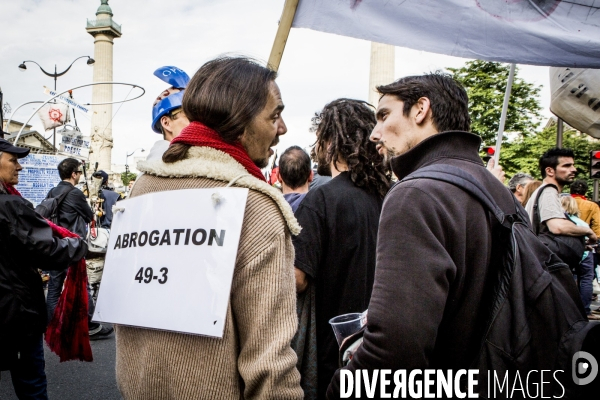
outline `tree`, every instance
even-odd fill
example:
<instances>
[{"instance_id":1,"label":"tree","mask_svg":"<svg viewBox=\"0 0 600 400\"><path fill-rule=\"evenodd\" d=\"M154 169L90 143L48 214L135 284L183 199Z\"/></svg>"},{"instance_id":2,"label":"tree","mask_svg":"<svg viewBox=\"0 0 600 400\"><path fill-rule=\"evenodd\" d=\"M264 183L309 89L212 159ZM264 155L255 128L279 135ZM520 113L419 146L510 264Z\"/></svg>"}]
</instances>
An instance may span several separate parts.
<instances>
[{"instance_id":1,"label":"tree","mask_svg":"<svg viewBox=\"0 0 600 400\"><path fill-rule=\"evenodd\" d=\"M127 186L131 180L135 180L137 178L137 174L130 172L124 172L122 173L121 174L121 179L123 183L124 186Z\"/></svg>"},{"instance_id":2,"label":"tree","mask_svg":"<svg viewBox=\"0 0 600 400\"><path fill-rule=\"evenodd\" d=\"M452 74L453 78L464 86L469 98L469 108L471 119L471 131L481 136L484 143L489 146L494 146L501 116L501 112L509 73L510 65L493 62L476 60L467 62L462 68L447 68ZM541 118L539 99L540 88L517 77L518 68L517 68L510 98L504 132L515 132L523 136L528 136L534 133L538 126ZM505 134L502 141L506 141Z\"/></svg>"},{"instance_id":3,"label":"tree","mask_svg":"<svg viewBox=\"0 0 600 400\"><path fill-rule=\"evenodd\" d=\"M556 138L557 130L555 124L534 135L520 137L514 141L503 144L500 157L500 162L508 178L512 177L516 172L525 172L530 174L536 179L541 180L541 172L539 171L538 162L542 154L549 149L556 147ZM578 173L577 178L587 180L589 189L589 194L590 198L593 185L593 180L589 179L589 157L590 151L600 149L600 144L598 140L573 129L565 129L563 136L563 147L571 149L575 152L575 162Z\"/></svg>"}]
</instances>

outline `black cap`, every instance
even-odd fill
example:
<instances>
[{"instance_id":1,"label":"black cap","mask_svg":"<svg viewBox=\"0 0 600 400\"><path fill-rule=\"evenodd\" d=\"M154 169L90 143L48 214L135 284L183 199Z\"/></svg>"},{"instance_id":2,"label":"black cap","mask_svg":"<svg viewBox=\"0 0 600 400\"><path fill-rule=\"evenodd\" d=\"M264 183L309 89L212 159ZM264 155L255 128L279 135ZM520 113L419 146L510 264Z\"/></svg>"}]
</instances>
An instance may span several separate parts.
<instances>
[{"instance_id":1,"label":"black cap","mask_svg":"<svg viewBox=\"0 0 600 400\"><path fill-rule=\"evenodd\" d=\"M92 176L98 178L102 178L102 184L105 184L108 180L108 175L105 171L101 170L95 172L94 173Z\"/></svg>"},{"instance_id":2,"label":"black cap","mask_svg":"<svg viewBox=\"0 0 600 400\"><path fill-rule=\"evenodd\" d=\"M4 139L0 139L0 152L5 152L13 154L20 158L26 157L30 152L30 149L14 146Z\"/></svg>"}]
</instances>

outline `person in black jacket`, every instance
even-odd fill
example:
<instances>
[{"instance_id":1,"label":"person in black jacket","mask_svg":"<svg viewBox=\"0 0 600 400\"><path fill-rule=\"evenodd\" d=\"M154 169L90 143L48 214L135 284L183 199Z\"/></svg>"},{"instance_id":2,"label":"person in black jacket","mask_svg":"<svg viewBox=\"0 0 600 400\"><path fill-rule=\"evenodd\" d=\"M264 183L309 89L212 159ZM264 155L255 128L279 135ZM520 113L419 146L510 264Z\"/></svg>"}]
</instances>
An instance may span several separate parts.
<instances>
[{"instance_id":1,"label":"person in black jacket","mask_svg":"<svg viewBox=\"0 0 600 400\"><path fill-rule=\"evenodd\" d=\"M295 253L295 273L298 292L314 291L314 303L316 334L316 361L317 388L305 384L307 377L313 375L315 371L301 371L306 398L324 398L327 387L338 365L338 343L328 320L339 315L365 311L368 306L373 284L375 265L375 250L379 218L384 197L390 186L390 175L382 165L383 158L377 153L375 144L369 141L369 135L376 122L373 108L365 102L349 99L337 99L326 105L313 120L313 127L317 137L315 155L320 166L329 165L332 177L330 182L309 191L294 214L302 227L301 233L293 238Z\"/></svg>"},{"instance_id":2,"label":"person in black jacket","mask_svg":"<svg viewBox=\"0 0 600 400\"><path fill-rule=\"evenodd\" d=\"M57 197L68 191L68 193L59 206L57 215L58 219L57 224L77 234L83 238L87 237L88 224L92 221L94 215L92 210L87 201L83 192L74 186L78 184L83 172L81 162L73 158L66 158L59 163L57 168L62 181L54 188L49 191L47 197ZM48 284L47 303L48 320L51 320L59 300L66 276L67 269L50 271L50 280ZM98 323L90 321L93 315L94 305L90 293L89 298L89 321L90 339L97 339L106 337L112 333L113 328L105 327Z\"/></svg>"},{"instance_id":3,"label":"person in black jacket","mask_svg":"<svg viewBox=\"0 0 600 400\"><path fill-rule=\"evenodd\" d=\"M328 389L328 398L340 398L341 372L346 376L360 370L372 377L373 370L405 370L407 375L416 370L451 370L468 369L478 352L482 334L479 328L487 316L485 286L492 254L492 232L498 223L478 201L463 190L449 183L428 179L417 179L398 183L388 193L382 208L377 242L375 278L368 310L367 323L362 342L345 368L337 371ZM434 73L421 76L408 76L388 85L376 87L381 96L376 113L377 121L370 137L400 180L426 166L438 164L450 164L474 176L507 215L515 212L514 196L485 168L479 155L481 138L469 132L470 123L467 92L447 74ZM384 381L383 374L377 385Z\"/></svg>"},{"instance_id":4,"label":"person in black jacket","mask_svg":"<svg viewBox=\"0 0 600 400\"><path fill-rule=\"evenodd\" d=\"M46 270L60 270L81 259L87 251L87 245L82 238L60 238L53 236L52 229L46 221L34 211L32 204L23 198L14 187L18 182L18 174L22 168L17 159L26 156L30 150L13 146L5 140L0 139L0 345L0 370L10 370L15 392L19 398L38 399L47 399L47 383L44 368L44 358L42 336L47 324L47 317L42 280L37 268L43 265Z\"/></svg>"},{"instance_id":5,"label":"person in black jacket","mask_svg":"<svg viewBox=\"0 0 600 400\"><path fill-rule=\"evenodd\" d=\"M88 204L82 191L75 188L81 178L82 172L81 162L73 158L66 158L58 164L59 175L62 180L59 184L48 192L47 198L57 197L67 192L68 193L64 199L59 205L57 213L57 225L61 226L67 229L83 238L87 237L87 226L91 221L93 217L93 213L91 208ZM48 317L49 321L52 317L61 293L66 274L66 269L62 270L50 271L50 279L48 283L47 303Z\"/></svg>"},{"instance_id":6,"label":"person in black jacket","mask_svg":"<svg viewBox=\"0 0 600 400\"><path fill-rule=\"evenodd\" d=\"M116 203L121 198L119 194L112 190L108 186L108 175L105 171L99 170L93 174L93 177L102 179L101 189L99 193L99 197L103 200L102 207L102 215L100 218L100 227L110 229L112 222L113 215L112 208Z\"/></svg>"}]
</instances>

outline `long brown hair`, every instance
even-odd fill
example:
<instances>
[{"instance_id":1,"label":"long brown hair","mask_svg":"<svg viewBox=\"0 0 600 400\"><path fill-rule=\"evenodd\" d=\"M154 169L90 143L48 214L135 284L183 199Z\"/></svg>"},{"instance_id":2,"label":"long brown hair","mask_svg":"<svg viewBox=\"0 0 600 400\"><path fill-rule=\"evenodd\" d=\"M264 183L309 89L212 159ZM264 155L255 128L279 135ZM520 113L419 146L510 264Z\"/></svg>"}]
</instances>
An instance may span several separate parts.
<instances>
[{"instance_id":1,"label":"long brown hair","mask_svg":"<svg viewBox=\"0 0 600 400\"><path fill-rule=\"evenodd\" d=\"M265 106L269 95L270 83L275 80L277 73L254 60L246 57L234 57L224 56L207 62L194 74L185 91L182 106L186 116L192 122L197 121L217 131L224 141L232 143L240 139L245 129L250 123L262 110ZM190 146L182 143L175 143L163 154L163 161L167 163L174 162L186 158L188 150Z\"/></svg>"},{"instance_id":2,"label":"long brown hair","mask_svg":"<svg viewBox=\"0 0 600 400\"><path fill-rule=\"evenodd\" d=\"M525 206L535 190L537 190L542 184L542 182L537 180L533 180L533 181L528 182L525 186L523 193L523 199L521 203L524 207L526 207Z\"/></svg>"}]
</instances>

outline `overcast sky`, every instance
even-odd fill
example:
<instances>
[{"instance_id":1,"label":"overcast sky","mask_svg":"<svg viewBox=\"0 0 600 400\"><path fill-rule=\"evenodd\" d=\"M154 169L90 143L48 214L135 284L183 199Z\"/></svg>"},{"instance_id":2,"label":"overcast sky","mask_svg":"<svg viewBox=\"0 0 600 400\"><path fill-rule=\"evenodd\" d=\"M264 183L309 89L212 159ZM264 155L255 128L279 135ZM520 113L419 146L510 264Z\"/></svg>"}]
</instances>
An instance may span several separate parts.
<instances>
[{"instance_id":1,"label":"overcast sky","mask_svg":"<svg viewBox=\"0 0 600 400\"><path fill-rule=\"evenodd\" d=\"M155 69L164 65L174 65L184 70L191 76L205 62L223 53L243 54L267 61L283 8L284 0L109 0L115 22L122 25L122 37L114 40L114 81L136 84L144 88L147 94L132 102L113 105L113 164L125 164L125 154L143 146L147 151L160 136L151 130L151 108L154 98L168 86L152 74ZM53 87L53 79L45 75L33 64L27 64L27 72L20 72L17 67L23 60L35 60L48 72L53 72L55 63L60 73L77 57L94 54L93 38L85 31L86 19L93 19L101 0L3 0L0 5L0 24L2 31L0 50L0 86L13 111L24 102L47 99L42 86ZM339 97L368 99L370 42L302 29L292 29L280 68L278 82L286 108L282 115L289 129L278 146L279 152L293 144L305 147L314 142L314 135L309 132L311 116L328 102ZM396 78L451 67L458 67L468 60L396 47ZM520 66L520 78L543 86L541 100L545 117L549 116L549 80L547 67ZM76 62L67 74L57 79L59 91L92 82L92 70L83 59ZM114 102L135 95L127 86L114 87ZM75 100L83 104L91 101L91 88L74 91ZM33 111L32 106L26 106L12 116L23 123ZM78 112L78 123L83 133L90 135L90 120ZM35 129L44 132L37 115L32 120Z\"/></svg>"}]
</instances>

